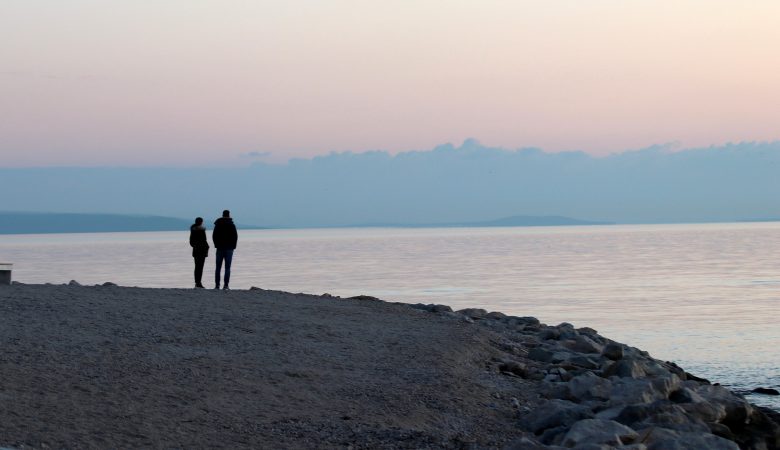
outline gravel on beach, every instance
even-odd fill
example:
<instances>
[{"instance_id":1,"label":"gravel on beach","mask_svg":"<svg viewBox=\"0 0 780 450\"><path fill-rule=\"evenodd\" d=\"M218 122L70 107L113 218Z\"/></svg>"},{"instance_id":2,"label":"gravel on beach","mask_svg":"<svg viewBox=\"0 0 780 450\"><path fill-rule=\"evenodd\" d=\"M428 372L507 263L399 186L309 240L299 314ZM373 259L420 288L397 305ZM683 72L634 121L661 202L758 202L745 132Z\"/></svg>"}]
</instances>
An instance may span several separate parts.
<instances>
[{"instance_id":1,"label":"gravel on beach","mask_svg":"<svg viewBox=\"0 0 780 450\"><path fill-rule=\"evenodd\" d=\"M455 311L444 305L390 303L366 296L343 298L262 290L230 291L132 288L113 285L82 286L74 282L69 285L0 285L0 448L369 448L647 449L780 449L780 430L771 413L749 404L744 398L633 347L607 339L590 328L575 328L570 324L546 325L531 317L516 317L474 308Z\"/></svg>"}]
</instances>

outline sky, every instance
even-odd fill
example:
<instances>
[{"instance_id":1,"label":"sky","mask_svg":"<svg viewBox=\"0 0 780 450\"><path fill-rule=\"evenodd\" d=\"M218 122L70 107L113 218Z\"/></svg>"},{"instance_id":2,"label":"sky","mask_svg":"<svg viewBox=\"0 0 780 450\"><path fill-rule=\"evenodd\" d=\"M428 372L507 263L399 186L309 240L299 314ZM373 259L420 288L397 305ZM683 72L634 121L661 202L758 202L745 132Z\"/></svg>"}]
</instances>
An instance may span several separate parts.
<instances>
[{"instance_id":1,"label":"sky","mask_svg":"<svg viewBox=\"0 0 780 450\"><path fill-rule=\"evenodd\" d=\"M387 150L392 154L475 138L487 145L505 148L537 147L548 151L581 150L596 156L668 143L687 148L747 141L780 140L780 60L776 54L780 36L780 2L773 0L538 0L283 0L130 0L1 0L0 5L0 167L57 166L225 166L306 158L335 151Z\"/></svg>"}]
</instances>

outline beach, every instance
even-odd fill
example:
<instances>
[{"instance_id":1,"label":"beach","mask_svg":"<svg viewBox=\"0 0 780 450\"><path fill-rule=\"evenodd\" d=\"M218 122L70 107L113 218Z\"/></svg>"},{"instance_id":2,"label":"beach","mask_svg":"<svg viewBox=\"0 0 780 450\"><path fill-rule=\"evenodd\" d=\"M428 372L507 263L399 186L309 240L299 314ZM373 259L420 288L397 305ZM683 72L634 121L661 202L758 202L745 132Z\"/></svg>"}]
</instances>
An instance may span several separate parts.
<instances>
[{"instance_id":1,"label":"beach","mask_svg":"<svg viewBox=\"0 0 780 450\"><path fill-rule=\"evenodd\" d=\"M698 379L675 365L652 359L646 352L611 341L592 329L542 325L535 319L473 309L454 312L445 305L412 305L386 302L367 296L344 298L252 289L231 291L131 288L113 285L84 286L73 284L0 286L0 448L196 448L200 447L261 448L601 448L775 448L780 444L777 424L763 411L719 386Z\"/></svg>"}]
</instances>

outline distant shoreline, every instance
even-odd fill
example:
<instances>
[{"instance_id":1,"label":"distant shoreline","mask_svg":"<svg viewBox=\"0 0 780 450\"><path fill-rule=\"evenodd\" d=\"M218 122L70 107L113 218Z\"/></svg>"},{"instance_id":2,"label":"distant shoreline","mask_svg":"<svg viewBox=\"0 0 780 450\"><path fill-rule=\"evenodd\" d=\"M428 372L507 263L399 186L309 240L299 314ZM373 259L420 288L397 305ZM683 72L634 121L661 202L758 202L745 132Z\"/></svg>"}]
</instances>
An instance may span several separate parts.
<instances>
[{"instance_id":1,"label":"distant shoreline","mask_svg":"<svg viewBox=\"0 0 780 450\"><path fill-rule=\"evenodd\" d=\"M114 233L143 232L187 231L192 221L188 219L149 215L95 214L68 213L0 212L0 235L31 234ZM414 223L389 223L383 222L339 225L303 226L261 226L239 223L238 228L245 230L281 230L385 228L396 229L477 228L597 226L616 225L664 225L687 224L748 223L763 223L780 222L778 218L755 218L730 221L676 222L619 223L615 222L582 220L563 216L511 216L494 220L466 222Z\"/></svg>"}]
</instances>

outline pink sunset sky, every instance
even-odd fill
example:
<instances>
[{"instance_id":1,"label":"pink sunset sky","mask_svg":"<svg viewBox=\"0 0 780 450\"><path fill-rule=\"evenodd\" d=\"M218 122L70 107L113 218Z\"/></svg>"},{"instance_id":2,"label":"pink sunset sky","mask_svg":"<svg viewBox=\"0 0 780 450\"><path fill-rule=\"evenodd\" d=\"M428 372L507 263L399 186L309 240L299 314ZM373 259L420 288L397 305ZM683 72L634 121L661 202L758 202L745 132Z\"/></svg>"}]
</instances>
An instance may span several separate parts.
<instances>
[{"instance_id":1,"label":"pink sunset sky","mask_svg":"<svg viewBox=\"0 0 780 450\"><path fill-rule=\"evenodd\" d=\"M247 152L268 153L267 162L340 151L429 149L437 145L473 137L488 145L510 148L533 146L549 151L582 150L598 155L672 142L688 147L744 141L780 140L780 2L773 0L731 1L717 0L537 0L297 0L274 1L202 0L36 0L3 0L0 4L0 167L67 165L170 165L247 164Z\"/></svg>"}]
</instances>

